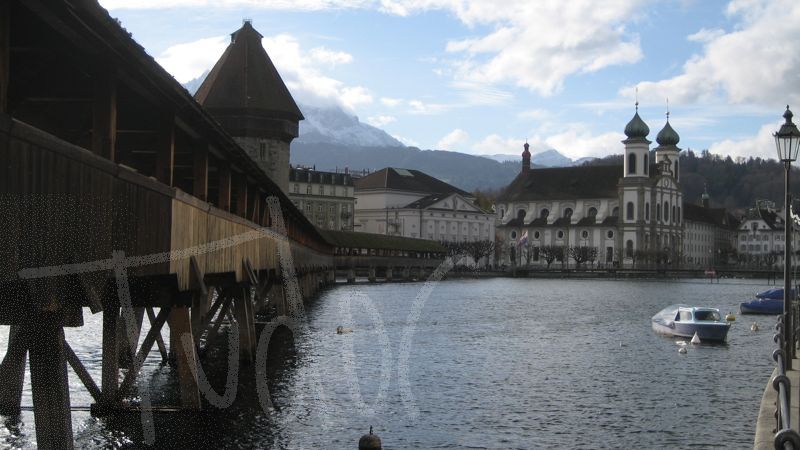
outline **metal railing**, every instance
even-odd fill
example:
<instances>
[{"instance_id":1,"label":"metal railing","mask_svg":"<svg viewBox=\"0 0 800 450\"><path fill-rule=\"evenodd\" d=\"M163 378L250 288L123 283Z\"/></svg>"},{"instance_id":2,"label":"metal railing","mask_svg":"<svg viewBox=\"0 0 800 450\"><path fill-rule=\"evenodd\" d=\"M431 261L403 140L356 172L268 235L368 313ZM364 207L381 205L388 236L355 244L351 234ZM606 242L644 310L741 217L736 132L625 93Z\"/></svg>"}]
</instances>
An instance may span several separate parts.
<instances>
[{"instance_id":1,"label":"metal railing","mask_svg":"<svg viewBox=\"0 0 800 450\"><path fill-rule=\"evenodd\" d=\"M775 449L788 450L800 450L800 434L791 428L790 404L791 400L791 384L789 379L786 375L786 357L791 358L793 355L785 355L784 348L785 337L784 332L783 315L781 315L775 327L777 332L774 336L774 342L778 344L778 348L774 351L772 355L777 365L777 374L772 380L772 386L777 391L778 395L775 414L776 420L776 431L774 442ZM794 342L792 347L797 346Z\"/></svg>"}]
</instances>

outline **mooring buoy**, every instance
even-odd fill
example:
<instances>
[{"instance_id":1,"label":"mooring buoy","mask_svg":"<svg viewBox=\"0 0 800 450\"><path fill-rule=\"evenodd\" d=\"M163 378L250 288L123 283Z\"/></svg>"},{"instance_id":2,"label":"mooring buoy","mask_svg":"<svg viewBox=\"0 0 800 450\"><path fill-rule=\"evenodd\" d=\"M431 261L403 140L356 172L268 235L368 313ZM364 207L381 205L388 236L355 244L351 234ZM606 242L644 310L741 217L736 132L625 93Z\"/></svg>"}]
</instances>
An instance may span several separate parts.
<instances>
[{"instance_id":1,"label":"mooring buoy","mask_svg":"<svg viewBox=\"0 0 800 450\"><path fill-rule=\"evenodd\" d=\"M373 428L374 427L370 426L369 434L366 434L361 437L359 441L359 450L382 450L382 444L381 440L378 436L373 434Z\"/></svg>"}]
</instances>

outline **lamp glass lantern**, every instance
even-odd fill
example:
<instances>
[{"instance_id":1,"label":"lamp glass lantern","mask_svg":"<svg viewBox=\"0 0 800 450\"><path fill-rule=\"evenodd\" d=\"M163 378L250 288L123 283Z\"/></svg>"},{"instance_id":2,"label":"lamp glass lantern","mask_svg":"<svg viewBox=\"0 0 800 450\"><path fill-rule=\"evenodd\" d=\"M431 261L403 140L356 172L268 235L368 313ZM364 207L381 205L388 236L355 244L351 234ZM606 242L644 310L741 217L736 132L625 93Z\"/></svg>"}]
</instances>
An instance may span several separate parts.
<instances>
[{"instance_id":1,"label":"lamp glass lantern","mask_svg":"<svg viewBox=\"0 0 800 450\"><path fill-rule=\"evenodd\" d=\"M773 134L776 144L778 155L778 159L784 162L791 162L796 161L800 150L800 131L792 121L793 114L787 104L787 109L783 115L785 122L777 132Z\"/></svg>"}]
</instances>

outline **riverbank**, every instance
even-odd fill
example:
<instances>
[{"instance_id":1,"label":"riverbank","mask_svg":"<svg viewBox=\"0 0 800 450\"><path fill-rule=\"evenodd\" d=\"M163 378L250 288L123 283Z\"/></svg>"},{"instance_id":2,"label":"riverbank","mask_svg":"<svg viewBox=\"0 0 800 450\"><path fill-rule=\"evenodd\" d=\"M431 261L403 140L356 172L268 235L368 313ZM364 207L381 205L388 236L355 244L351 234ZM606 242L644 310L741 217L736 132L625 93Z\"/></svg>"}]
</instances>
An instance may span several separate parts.
<instances>
[{"instance_id":1,"label":"riverbank","mask_svg":"<svg viewBox=\"0 0 800 450\"><path fill-rule=\"evenodd\" d=\"M756 427L754 443L754 449L759 450L775 449L776 419L775 413L778 396L778 393L773 386L772 381L777 374L777 368L772 371L768 380L761 400ZM796 402L790 402L790 414L791 428L795 430L800 429L800 405ZM790 382L790 386L800 386L800 373L797 369L800 365L800 359L793 359L792 366L796 369L787 371L786 375Z\"/></svg>"}]
</instances>

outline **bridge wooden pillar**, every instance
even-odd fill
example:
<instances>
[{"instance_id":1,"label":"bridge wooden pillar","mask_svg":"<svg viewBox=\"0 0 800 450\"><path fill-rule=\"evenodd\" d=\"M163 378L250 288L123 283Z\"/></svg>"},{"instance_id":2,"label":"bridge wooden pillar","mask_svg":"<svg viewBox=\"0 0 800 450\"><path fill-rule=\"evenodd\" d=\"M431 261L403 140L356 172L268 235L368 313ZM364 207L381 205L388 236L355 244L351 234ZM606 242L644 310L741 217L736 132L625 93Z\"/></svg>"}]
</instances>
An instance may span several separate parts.
<instances>
[{"instance_id":1,"label":"bridge wooden pillar","mask_svg":"<svg viewBox=\"0 0 800 450\"><path fill-rule=\"evenodd\" d=\"M209 157L208 144L205 142L200 142L197 147L193 152L193 195L201 200L206 201L208 200L208 175Z\"/></svg>"},{"instance_id":2,"label":"bridge wooden pillar","mask_svg":"<svg viewBox=\"0 0 800 450\"><path fill-rule=\"evenodd\" d=\"M237 290L239 290L234 299L234 311L236 320L239 326L239 337L240 361L251 364L255 361L254 356L254 319L250 303L249 292L249 287L245 287Z\"/></svg>"},{"instance_id":3,"label":"bridge wooden pillar","mask_svg":"<svg viewBox=\"0 0 800 450\"><path fill-rule=\"evenodd\" d=\"M376 282L376 269L374 266L370 266L368 270L368 280L371 284L372 283Z\"/></svg>"},{"instance_id":4,"label":"bridge wooden pillar","mask_svg":"<svg viewBox=\"0 0 800 450\"><path fill-rule=\"evenodd\" d=\"M351 267L347 269L347 284L351 284L355 283L356 279L355 269Z\"/></svg>"},{"instance_id":5,"label":"bridge wooden pillar","mask_svg":"<svg viewBox=\"0 0 800 450\"><path fill-rule=\"evenodd\" d=\"M69 390L63 328L56 320L42 320L25 331L30 353L30 369L34 415L37 437L37 446L44 449L73 449L73 442Z\"/></svg>"},{"instance_id":6,"label":"bridge wooden pillar","mask_svg":"<svg viewBox=\"0 0 800 450\"><path fill-rule=\"evenodd\" d=\"M96 75L93 88L92 119L92 152L112 161L116 161L117 119L117 91L115 74L111 71L100 71Z\"/></svg>"},{"instance_id":7,"label":"bridge wooden pillar","mask_svg":"<svg viewBox=\"0 0 800 450\"><path fill-rule=\"evenodd\" d=\"M4 1L0 3L0 113L8 113L8 87L10 76L10 29L11 25L10 20L10 1Z\"/></svg>"},{"instance_id":8,"label":"bridge wooden pillar","mask_svg":"<svg viewBox=\"0 0 800 450\"><path fill-rule=\"evenodd\" d=\"M201 407L201 403L197 376L197 359L191 322L189 307L172 307L169 313L168 320L170 331L170 346L176 362L181 398L182 408L198 411ZM191 337L192 345L187 347L182 344L181 337L184 333Z\"/></svg>"},{"instance_id":9,"label":"bridge wooden pillar","mask_svg":"<svg viewBox=\"0 0 800 450\"><path fill-rule=\"evenodd\" d=\"M247 218L248 190L248 186L245 174L238 174L237 172L235 182L237 189L236 188L237 200L236 209L235 213L242 217Z\"/></svg>"},{"instance_id":10,"label":"bridge wooden pillar","mask_svg":"<svg viewBox=\"0 0 800 450\"><path fill-rule=\"evenodd\" d=\"M114 406L117 401L117 392L119 388L119 348L118 333L119 315L120 309L118 305L110 304L107 301L103 311L102 348L102 364L101 387L103 407L109 407Z\"/></svg>"},{"instance_id":11,"label":"bridge wooden pillar","mask_svg":"<svg viewBox=\"0 0 800 450\"><path fill-rule=\"evenodd\" d=\"M20 325L14 325L10 327L7 349L5 357L0 365L0 414L11 416L19 416L21 408L21 399L23 387L27 356L27 343L24 338Z\"/></svg>"},{"instance_id":12,"label":"bridge wooden pillar","mask_svg":"<svg viewBox=\"0 0 800 450\"><path fill-rule=\"evenodd\" d=\"M165 184L172 186L173 182L175 151L175 134L174 115L170 113L163 118L161 127L159 131L158 147L156 153L156 162L155 175L156 179Z\"/></svg>"},{"instance_id":13,"label":"bridge wooden pillar","mask_svg":"<svg viewBox=\"0 0 800 450\"><path fill-rule=\"evenodd\" d=\"M393 281L393 267L391 266L387 266L386 268L386 272L385 281L389 282Z\"/></svg>"},{"instance_id":14,"label":"bridge wooden pillar","mask_svg":"<svg viewBox=\"0 0 800 450\"><path fill-rule=\"evenodd\" d=\"M218 207L223 210L227 211L231 211L231 196L232 180L230 164L226 161L220 161L218 172L219 182L219 192Z\"/></svg>"},{"instance_id":15,"label":"bridge wooden pillar","mask_svg":"<svg viewBox=\"0 0 800 450\"><path fill-rule=\"evenodd\" d=\"M125 321L118 319L117 328L117 342L119 343L121 351L119 353L119 366L123 368L130 368L137 349L142 327L145 309L142 307L138 307L133 310L135 321L135 326L132 338L128 336L128 330Z\"/></svg>"},{"instance_id":16,"label":"bridge wooden pillar","mask_svg":"<svg viewBox=\"0 0 800 450\"><path fill-rule=\"evenodd\" d=\"M408 266L404 266L402 270L402 278L407 281L411 281L411 272L409 267Z\"/></svg>"}]
</instances>

